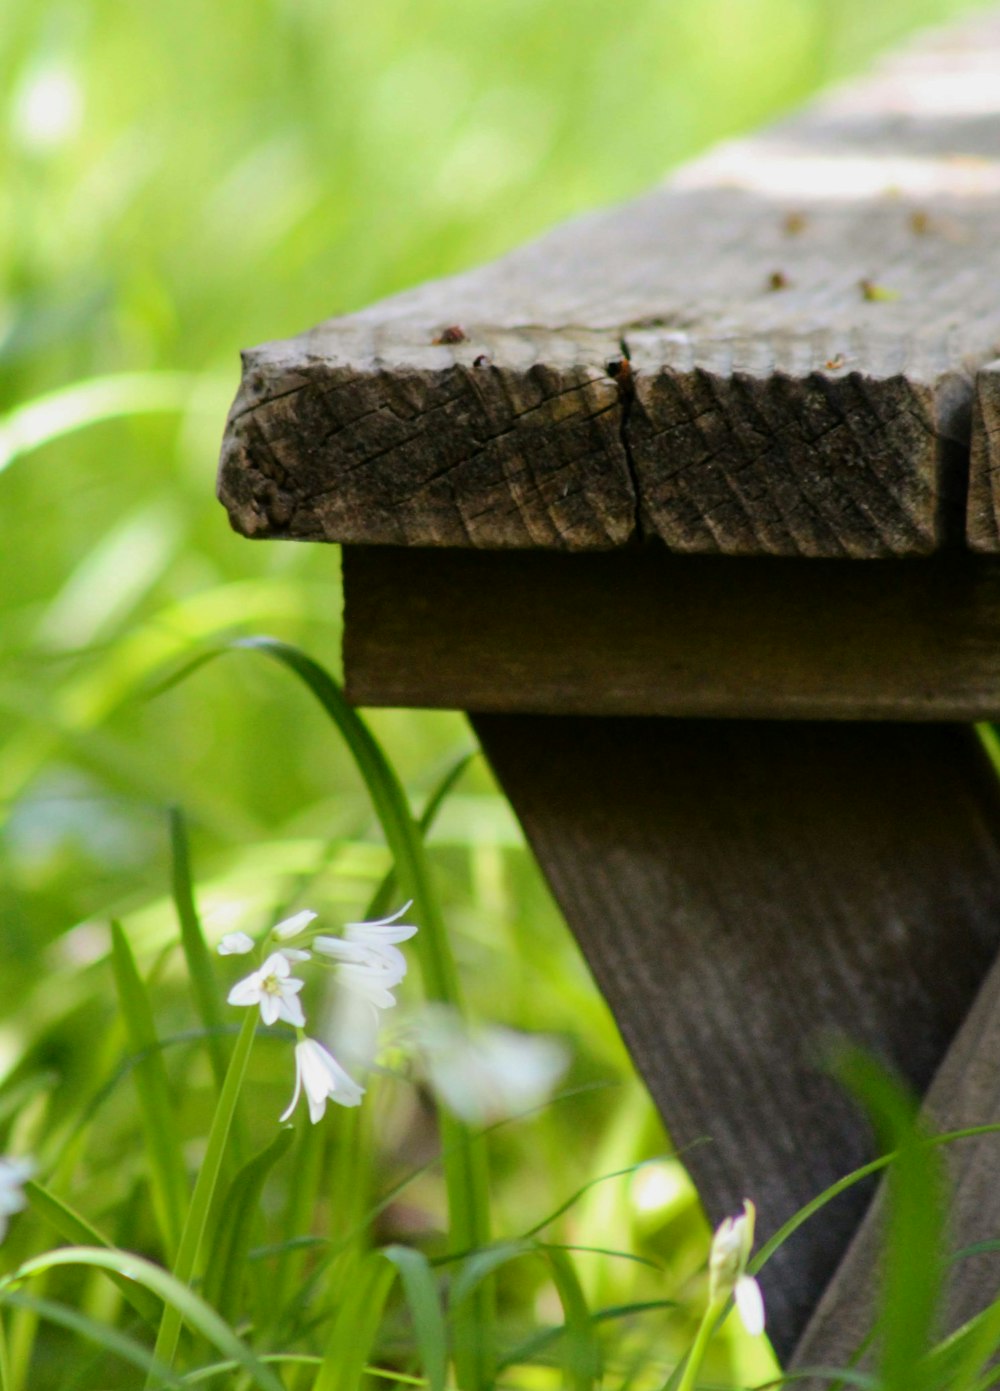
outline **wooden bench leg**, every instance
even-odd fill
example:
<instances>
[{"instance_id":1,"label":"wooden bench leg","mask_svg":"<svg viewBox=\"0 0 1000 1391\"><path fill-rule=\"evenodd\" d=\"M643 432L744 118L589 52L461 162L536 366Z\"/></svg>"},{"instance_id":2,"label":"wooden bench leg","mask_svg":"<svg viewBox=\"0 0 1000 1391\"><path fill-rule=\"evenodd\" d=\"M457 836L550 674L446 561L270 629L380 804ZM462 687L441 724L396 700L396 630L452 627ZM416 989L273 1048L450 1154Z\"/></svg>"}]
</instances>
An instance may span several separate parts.
<instances>
[{"instance_id":1,"label":"wooden bench leg","mask_svg":"<svg viewBox=\"0 0 1000 1391\"><path fill-rule=\"evenodd\" d=\"M1000 963L997 959L927 1091L923 1110L929 1130L940 1133L1000 1121ZM877 1309L875 1273L880 1259L883 1197L879 1190L795 1350L792 1367L847 1366L871 1330ZM950 1145L946 1152L949 1181L949 1220L951 1248L956 1251L1000 1235L1000 1135L991 1135ZM943 1333L954 1331L994 1299L1000 1286L1000 1252L993 1250L966 1257L949 1266ZM808 1383L809 1391L819 1391L825 1383Z\"/></svg>"},{"instance_id":2,"label":"wooden bench leg","mask_svg":"<svg viewBox=\"0 0 1000 1391\"><path fill-rule=\"evenodd\" d=\"M810 1198L870 1156L870 1138L860 1115L823 1073L823 1056L832 1038L847 1036L893 1064L923 1094L984 979L1000 939L1000 799L992 770L972 730L961 726L782 723L479 715L474 726L692 1175L713 1224L751 1195L758 1203L765 1237ZM871 1193L853 1189L802 1228L770 1264L764 1278L772 1338L779 1355L788 1357L861 1218Z\"/></svg>"}]
</instances>

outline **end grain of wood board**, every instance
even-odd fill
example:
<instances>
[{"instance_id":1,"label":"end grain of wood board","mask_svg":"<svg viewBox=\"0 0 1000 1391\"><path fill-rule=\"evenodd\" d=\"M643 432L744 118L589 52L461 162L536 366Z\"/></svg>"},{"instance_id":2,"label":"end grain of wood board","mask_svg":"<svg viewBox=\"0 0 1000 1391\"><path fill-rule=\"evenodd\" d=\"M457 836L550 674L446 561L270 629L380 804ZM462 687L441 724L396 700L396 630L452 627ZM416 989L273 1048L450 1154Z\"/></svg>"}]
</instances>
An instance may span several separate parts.
<instances>
[{"instance_id":1,"label":"end grain of wood board","mask_svg":"<svg viewBox=\"0 0 1000 1391\"><path fill-rule=\"evenodd\" d=\"M1000 551L1000 361L989 364L977 373L974 403L967 528L969 544L976 551L994 553Z\"/></svg>"},{"instance_id":2,"label":"end grain of wood board","mask_svg":"<svg viewBox=\"0 0 1000 1391\"><path fill-rule=\"evenodd\" d=\"M931 35L793 120L721 149L681 171L666 187L617 210L579 219L480 270L428 284L290 339L250 350L224 442L219 487L235 527L246 535L359 543L499 549L604 550L656 536L677 552L857 557L926 555L963 532L974 374L1000 344L1000 17L995 10Z\"/></svg>"},{"instance_id":3,"label":"end grain of wood board","mask_svg":"<svg viewBox=\"0 0 1000 1391\"><path fill-rule=\"evenodd\" d=\"M873 1156L866 1124L823 1070L830 1042L845 1038L894 1065L922 1095L989 969L1000 935L1000 809L996 779L971 729L944 726L838 725L483 715L473 719L477 732L588 962L714 1223L752 1197L759 1205L762 1240L830 1184ZM855 1187L817 1214L770 1261L763 1276L772 1338L781 1355L789 1354L861 1216L869 1196Z\"/></svg>"},{"instance_id":4,"label":"end grain of wood board","mask_svg":"<svg viewBox=\"0 0 1000 1391\"><path fill-rule=\"evenodd\" d=\"M959 555L916 561L848 562L667 556L661 549L597 555L507 554L348 546L344 551L345 612L344 669L349 697L358 704L563 714L648 715L818 719L982 720L1000 717L1000 560Z\"/></svg>"}]
</instances>

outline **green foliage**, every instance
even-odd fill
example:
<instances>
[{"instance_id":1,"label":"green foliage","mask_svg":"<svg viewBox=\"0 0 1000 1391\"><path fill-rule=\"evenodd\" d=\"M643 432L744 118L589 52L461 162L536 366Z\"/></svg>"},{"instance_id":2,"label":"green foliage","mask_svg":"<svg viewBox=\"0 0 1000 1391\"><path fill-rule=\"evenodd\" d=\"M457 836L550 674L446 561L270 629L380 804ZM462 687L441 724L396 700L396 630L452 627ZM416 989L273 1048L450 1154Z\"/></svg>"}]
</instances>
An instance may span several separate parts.
<instances>
[{"instance_id":1,"label":"green foliage","mask_svg":"<svg viewBox=\"0 0 1000 1391\"><path fill-rule=\"evenodd\" d=\"M380 0L368 7L303 0L148 6L28 0L0 16L0 648L0 967L6 987L0 1036L0 1151L34 1152L41 1174L0 1252L0 1382L4 1391L139 1385L142 1378L222 1386L355 1385L360 1376L440 1386L444 1352L468 1385L555 1386L656 1387L689 1344L703 1302L704 1221L608 1016L488 775L457 716L387 712L356 722L326 671L338 660L340 590L330 549L250 544L230 534L210 494L218 435L236 380L236 350L506 249L561 217L641 190L677 160L790 104L907 28L962 8L958 0L758 0L633 0L628 6L554 0ZM288 1039L235 1034L213 945L233 925L256 931L290 906L311 903L332 923L389 910L410 893L420 902L422 963L429 992L455 1000L458 979L471 1016L562 1035L576 1058L562 1098L479 1139L445 1119L442 1180L431 1112L400 1033L360 1115L337 1114L317 1131L277 1132L289 1085ZM960 1386L974 1386L998 1337L995 1308L929 1355ZM774 1368L726 1326L710 1347L705 1376L744 1385ZM299 675L303 690L249 658L207 663L193 680L166 681L194 657L265 629L279 636L257 648ZM154 1359L145 1325L163 1318ZM50 1252L53 1228L73 1249Z\"/></svg>"}]
</instances>

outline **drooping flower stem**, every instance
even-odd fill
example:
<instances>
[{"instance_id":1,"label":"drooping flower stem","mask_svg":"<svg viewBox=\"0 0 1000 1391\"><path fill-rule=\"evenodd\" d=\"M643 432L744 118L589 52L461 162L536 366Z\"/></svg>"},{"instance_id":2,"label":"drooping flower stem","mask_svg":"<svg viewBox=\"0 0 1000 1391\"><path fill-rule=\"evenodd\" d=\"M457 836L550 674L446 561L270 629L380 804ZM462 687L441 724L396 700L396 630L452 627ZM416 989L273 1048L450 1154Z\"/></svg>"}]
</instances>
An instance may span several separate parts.
<instances>
[{"instance_id":1,"label":"drooping flower stem","mask_svg":"<svg viewBox=\"0 0 1000 1391\"><path fill-rule=\"evenodd\" d=\"M256 1011L247 1014L232 1054L210 1130L204 1158L189 1205L173 1270L174 1277L189 1287L196 1277L202 1242L238 1100L253 1044L257 1022ZM183 1317L173 1304L166 1303L154 1350L154 1360L168 1368L173 1365ZM159 1383L152 1373L146 1387L153 1387Z\"/></svg>"}]
</instances>

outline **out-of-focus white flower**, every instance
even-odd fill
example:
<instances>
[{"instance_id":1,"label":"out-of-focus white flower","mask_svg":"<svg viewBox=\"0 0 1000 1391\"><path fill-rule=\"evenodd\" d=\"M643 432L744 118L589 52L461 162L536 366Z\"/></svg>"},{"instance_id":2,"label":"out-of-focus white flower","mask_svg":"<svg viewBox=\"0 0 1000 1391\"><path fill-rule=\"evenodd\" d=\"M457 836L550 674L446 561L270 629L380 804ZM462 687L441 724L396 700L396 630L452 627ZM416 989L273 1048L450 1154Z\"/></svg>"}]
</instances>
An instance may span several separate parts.
<instances>
[{"instance_id":1,"label":"out-of-focus white flower","mask_svg":"<svg viewBox=\"0 0 1000 1391\"><path fill-rule=\"evenodd\" d=\"M395 944L410 939L417 931L417 927L399 922L412 904L408 903L396 913L382 920L346 924L344 937L318 936L313 941L314 950L340 964L339 979L346 987L378 1008L391 1008L397 1003L391 992L406 977L407 960Z\"/></svg>"},{"instance_id":2,"label":"out-of-focus white flower","mask_svg":"<svg viewBox=\"0 0 1000 1391\"><path fill-rule=\"evenodd\" d=\"M244 955L253 950L255 944L252 938L242 931L234 931L224 935L218 944L217 950L220 955Z\"/></svg>"},{"instance_id":3,"label":"out-of-focus white flower","mask_svg":"<svg viewBox=\"0 0 1000 1391\"><path fill-rule=\"evenodd\" d=\"M359 1106L365 1089L355 1082L327 1049L313 1039L305 1038L295 1045L296 1077L294 1093L290 1105L279 1119L283 1122L291 1116L304 1089L306 1095L311 1123L316 1124L324 1115L328 1098L345 1107Z\"/></svg>"},{"instance_id":4,"label":"out-of-focus white flower","mask_svg":"<svg viewBox=\"0 0 1000 1391\"><path fill-rule=\"evenodd\" d=\"M317 917L317 913L311 910L303 910L293 916L278 923L272 930L273 935L281 940L286 940L299 934Z\"/></svg>"},{"instance_id":5,"label":"out-of-focus white flower","mask_svg":"<svg viewBox=\"0 0 1000 1391\"><path fill-rule=\"evenodd\" d=\"M569 1064L569 1051L562 1042L549 1036L528 1034L497 1025L469 1029L454 1011L441 1007L430 1007L417 1025L417 1041L424 1057L430 1082L444 1104L469 1124L485 1125L544 1104Z\"/></svg>"},{"instance_id":6,"label":"out-of-focus white flower","mask_svg":"<svg viewBox=\"0 0 1000 1391\"><path fill-rule=\"evenodd\" d=\"M34 1162L27 1158L2 1157L0 1161L0 1243L5 1239L11 1215L23 1209L27 1203L23 1190L23 1185L32 1178L36 1170Z\"/></svg>"},{"instance_id":7,"label":"out-of-focus white flower","mask_svg":"<svg viewBox=\"0 0 1000 1391\"><path fill-rule=\"evenodd\" d=\"M264 1025L271 1025L281 1018L298 1028L304 1027L305 1019L298 996L303 987L303 982L290 976L291 966L287 955L280 951L271 954L259 969L233 986L228 996L228 1003L238 1006L259 1006Z\"/></svg>"},{"instance_id":8,"label":"out-of-focus white flower","mask_svg":"<svg viewBox=\"0 0 1000 1391\"><path fill-rule=\"evenodd\" d=\"M758 1282L746 1272L753 1244L756 1209L751 1200L745 1199L743 1213L735 1217L727 1217L719 1226L714 1236L709 1257L710 1299L711 1304L724 1302L731 1294L747 1332L754 1336L763 1332L765 1323L764 1303Z\"/></svg>"}]
</instances>

